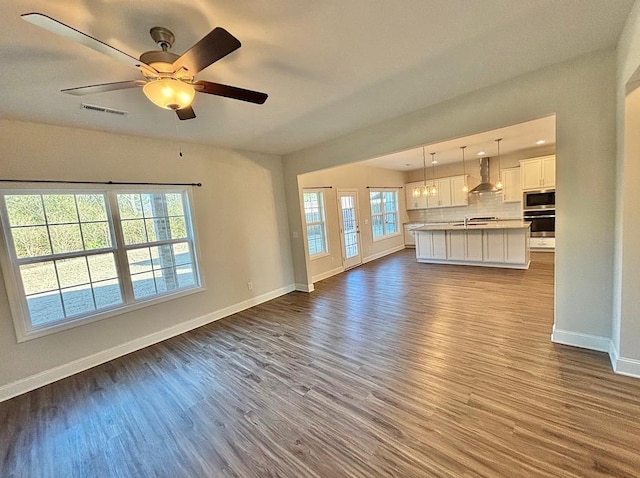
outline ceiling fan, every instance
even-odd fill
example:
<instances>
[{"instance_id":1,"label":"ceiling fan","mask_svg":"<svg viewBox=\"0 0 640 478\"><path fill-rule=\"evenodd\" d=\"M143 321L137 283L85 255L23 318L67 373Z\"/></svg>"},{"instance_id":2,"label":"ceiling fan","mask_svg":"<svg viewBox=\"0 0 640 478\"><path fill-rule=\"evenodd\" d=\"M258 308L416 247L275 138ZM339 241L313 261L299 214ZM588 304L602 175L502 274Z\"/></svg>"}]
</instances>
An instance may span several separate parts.
<instances>
[{"instance_id":1,"label":"ceiling fan","mask_svg":"<svg viewBox=\"0 0 640 478\"><path fill-rule=\"evenodd\" d=\"M181 56L168 51L173 45L176 36L165 27L153 27L150 31L151 37L161 49L145 52L138 59L120 50L52 18L40 13L28 13L20 16L26 21L124 62L140 70L144 79L99 84L63 89L62 92L78 96L97 93L138 87L142 87L145 96L156 105L166 109L175 110L180 121L197 117L191 105L196 92L221 96L263 105L267 98L267 94L203 80L194 81L196 74L240 47L241 42L224 29L216 27Z\"/></svg>"}]
</instances>

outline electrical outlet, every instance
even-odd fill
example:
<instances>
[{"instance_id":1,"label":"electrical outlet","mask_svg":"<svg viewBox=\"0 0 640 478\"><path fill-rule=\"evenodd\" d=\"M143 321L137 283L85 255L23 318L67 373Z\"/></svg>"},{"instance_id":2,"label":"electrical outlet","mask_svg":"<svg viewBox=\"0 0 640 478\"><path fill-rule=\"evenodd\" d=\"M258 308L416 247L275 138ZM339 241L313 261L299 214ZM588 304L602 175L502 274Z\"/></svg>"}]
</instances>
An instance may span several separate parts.
<instances>
[{"instance_id":1,"label":"electrical outlet","mask_svg":"<svg viewBox=\"0 0 640 478\"><path fill-rule=\"evenodd\" d=\"M298 233L297 231L293 231L292 233L292 237L294 238L298 238Z\"/></svg>"},{"instance_id":2,"label":"electrical outlet","mask_svg":"<svg viewBox=\"0 0 640 478\"><path fill-rule=\"evenodd\" d=\"M253 285L252 281L251 281L247 282L247 284L248 290L252 290L253 289Z\"/></svg>"}]
</instances>

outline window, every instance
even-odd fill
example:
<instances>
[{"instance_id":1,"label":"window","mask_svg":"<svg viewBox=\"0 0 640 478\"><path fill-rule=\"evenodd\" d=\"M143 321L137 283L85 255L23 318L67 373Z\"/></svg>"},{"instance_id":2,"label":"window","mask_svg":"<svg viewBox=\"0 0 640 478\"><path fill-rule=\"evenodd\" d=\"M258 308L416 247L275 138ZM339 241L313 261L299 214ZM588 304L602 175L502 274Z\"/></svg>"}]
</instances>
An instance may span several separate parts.
<instances>
[{"instance_id":1,"label":"window","mask_svg":"<svg viewBox=\"0 0 640 478\"><path fill-rule=\"evenodd\" d=\"M85 190L81 191L12 189L0 191L2 223L6 247L3 252L3 266L19 340L33 337L123 311L143 302L156 301L165 296L200 287L187 191L161 190L132 192Z\"/></svg>"},{"instance_id":2,"label":"window","mask_svg":"<svg viewBox=\"0 0 640 478\"><path fill-rule=\"evenodd\" d=\"M316 191L304 191L303 196L304 209L306 228L307 242L308 252L310 257L328 254L328 247L326 239L325 214L324 209L324 194L322 190Z\"/></svg>"},{"instance_id":3,"label":"window","mask_svg":"<svg viewBox=\"0 0 640 478\"><path fill-rule=\"evenodd\" d=\"M372 190L370 193L370 201L372 221L373 240L378 239L386 237L384 236L396 235L399 233L398 222L398 198L397 191L376 191Z\"/></svg>"}]
</instances>

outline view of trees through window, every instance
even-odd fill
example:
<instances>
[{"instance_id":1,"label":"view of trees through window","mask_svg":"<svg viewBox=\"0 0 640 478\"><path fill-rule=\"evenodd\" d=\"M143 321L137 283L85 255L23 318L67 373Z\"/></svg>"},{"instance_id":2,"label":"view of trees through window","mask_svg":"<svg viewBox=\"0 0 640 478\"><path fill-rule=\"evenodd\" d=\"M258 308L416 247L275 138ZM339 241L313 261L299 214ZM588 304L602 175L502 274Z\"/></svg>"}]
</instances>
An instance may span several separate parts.
<instances>
[{"instance_id":1,"label":"view of trees through window","mask_svg":"<svg viewBox=\"0 0 640 478\"><path fill-rule=\"evenodd\" d=\"M178 289L197 285L192 245L185 209L185 194L178 192L118 193L111 197L108 192L70 193L56 191L37 193L7 193L3 195L14 256L12 260L17 268L29 314L29 324L33 327L91 314L104 309L121 306L127 303L125 289L129 287L134 300L146 298ZM127 266L129 273L126 281L120 271ZM112 214L110 204L116 204L117 215ZM119 262L119 255L124 258L126 266Z\"/></svg>"}]
</instances>

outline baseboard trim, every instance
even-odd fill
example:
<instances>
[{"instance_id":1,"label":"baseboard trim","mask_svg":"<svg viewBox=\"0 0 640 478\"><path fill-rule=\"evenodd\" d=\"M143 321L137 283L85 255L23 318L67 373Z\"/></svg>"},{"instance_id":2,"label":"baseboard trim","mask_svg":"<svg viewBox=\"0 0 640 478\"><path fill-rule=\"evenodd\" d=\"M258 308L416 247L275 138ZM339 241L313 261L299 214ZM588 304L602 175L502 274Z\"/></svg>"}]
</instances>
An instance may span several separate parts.
<instances>
[{"instance_id":1,"label":"baseboard trim","mask_svg":"<svg viewBox=\"0 0 640 478\"><path fill-rule=\"evenodd\" d=\"M296 283L295 286L295 290L309 293L314 291L315 289L312 282L311 284Z\"/></svg>"},{"instance_id":2,"label":"baseboard trim","mask_svg":"<svg viewBox=\"0 0 640 478\"><path fill-rule=\"evenodd\" d=\"M593 350L610 353L611 345L611 339L607 337L597 336L558 329L554 324L551 338L552 342L567 345Z\"/></svg>"},{"instance_id":3,"label":"baseboard trim","mask_svg":"<svg viewBox=\"0 0 640 478\"><path fill-rule=\"evenodd\" d=\"M294 291L297 285L292 284L267 293L257 296L208 314L201 316L105 350L10 383L0 387L0 402L4 401L83 371L109 361L186 332L255 306Z\"/></svg>"},{"instance_id":4,"label":"baseboard trim","mask_svg":"<svg viewBox=\"0 0 640 478\"><path fill-rule=\"evenodd\" d=\"M614 371L616 371L617 363L619 357L618 350L613 340L610 341L610 346L608 351L611 364L612 367Z\"/></svg>"},{"instance_id":5,"label":"baseboard trim","mask_svg":"<svg viewBox=\"0 0 640 478\"><path fill-rule=\"evenodd\" d=\"M405 245L403 244L372 255L371 256L363 257L362 262L362 263L366 263L383 257L385 256L399 251L405 249Z\"/></svg>"},{"instance_id":6,"label":"baseboard trim","mask_svg":"<svg viewBox=\"0 0 640 478\"><path fill-rule=\"evenodd\" d=\"M636 378L640 378L640 360L626 358L620 357L615 361L614 370L617 374L625 375Z\"/></svg>"},{"instance_id":7,"label":"baseboard trim","mask_svg":"<svg viewBox=\"0 0 640 478\"><path fill-rule=\"evenodd\" d=\"M345 271L344 266L340 266L325 272L312 277L312 282L314 283L325 279L330 277L341 273Z\"/></svg>"}]
</instances>

